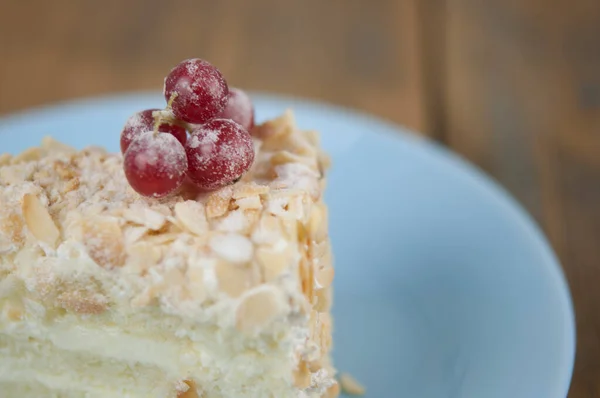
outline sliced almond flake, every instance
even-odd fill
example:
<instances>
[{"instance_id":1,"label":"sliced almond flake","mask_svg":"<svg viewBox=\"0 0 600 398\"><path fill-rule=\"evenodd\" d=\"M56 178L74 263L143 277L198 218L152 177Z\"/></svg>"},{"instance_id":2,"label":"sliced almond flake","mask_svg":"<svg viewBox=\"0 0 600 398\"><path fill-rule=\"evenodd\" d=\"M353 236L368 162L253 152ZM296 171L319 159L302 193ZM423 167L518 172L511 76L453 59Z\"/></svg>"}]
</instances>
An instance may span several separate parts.
<instances>
[{"instance_id":1,"label":"sliced almond flake","mask_svg":"<svg viewBox=\"0 0 600 398\"><path fill-rule=\"evenodd\" d=\"M86 315L97 315L106 311L108 307L108 300L105 296L98 293L89 292L84 290L70 290L62 293L56 298L57 303L63 308L68 311Z\"/></svg>"},{"instance_id":2,"label":"sliced almond flake","mask_svg":"<svg viewBox=\"0 0 600 398\"><path fill-rule=\"evenodd\" d=\"M7 153L2 153L4 154L0 154L0 166L4 166L9 164L11 160L12 157L13 156Z\"/></svg>"},{"instance_id":3,"label":"sliced almond flake","mask_svg":"<svg viewBox=\"0 0 600 398\"><path fill-rule=\"evenodd\" d=\"M334 277L334 268L332 267L327 267L316 271L315 276L315 282L317 283L317 287L321 289L329 286L332 284Z\"/></svg>"},{"instance_id":4,"label":"sliced almond flake","mask_svg":"<svg viewBox=\"0 0 600 398\"><path fill-rule=\"evenodd\" d=\"M11 185L12 184L19 184L24 181L28 180L31 175L31 170L25 168L5 167L0 168L0 183Z\"/></svg>"},{"instance_id":5,"label":"sliced almond flake","mask_svg":"<svg viewBox=\"0 0 600 398\"><path fill-rule=\"evenodd\" d=\"M80 180L76 177L75 177L71 179L65 184L63 192L66 193L73 191L79 188L80 186Z\"/></svg>"},{"instance_id":6,"label":"sliced almond flake","mask_svg":"<svg viewBox=\"0 0 600 398\"><path fill-rule=\"evenodd\" d=\"M294 385L299 389L305 389L311 386L311 373L307 363L305 361L301 360L298 365L298 368L294 372Z\"/></svg>"},{"instance_id":7,"label":"sliced almond flake","mask_svg":"<svg viewBox=\"0 0 600 398\"><path fill-rule=\"evenodd\" d=\"M281 238L282 226L280 220L276 216L266 213L260 218L251 235L252 241L258 244L272 244L276 242Z\"/></svg>"},{"instance_id":8,"label":"sliced almond flake","mask_svg":"<svg viewBox=\"0 0 600 398\"><path fill-rule=\"evenodd\" d=\"M128 244L132 244L140 240L143 236L149 232L149 228L148 228L144 226L133 226L125 228L124 233L125 240Z\"/></svg>"},{"instance_id":9,"label":"sliced almond flake","mask_svg":"<svg viewBox=\"0 0 600 398\"><path fill-rule=\"evenodd\" d=\"M270 188L266 185L260 185L253 182L249 182L251 183L237 184L235 185L232 197L234 199L238 199L260 195L268 194Z\"/></svg>"},{"instance_id":10,"label":"sliced almond flake","mask_svg":"<svg viewBox=\"0 0 600 398\"><path fill-rule=\"evenodd\" d=\"M339 377L339 381L342 391L347 394L352 395L363 395L367 392L364 386L363 386L355 379L350 375L346 373L342 373Z\"/></svg>"},{"instance_id":11,"label":"sliced almond flake","mask_svg":"<svg viewBox=\"0 0 600 398\"><path fill-rule=\"evenodd\" d=\"M49 213L47 209L36 195L30 194L25 194L22 201L22 211L25 222L29 230L35 237L37 239L55 248L58 240L60 236L60 232Z\"/></svg>"},{"instance_id":12,"label":"sliced almond flake","mask_svg":"<svg viewBox=\"0 0 600 398\"><path fill-rule=\"evenodd\" d=\"M156 264L161 260L162 254L160 247L156 245L146 242L138 242L127 248L128 257L126 266L132 271L140 273L147 270Z\"/></svg>"},{"instance_id":13,"label":"sliced almond flake","mask_svg":"<svg viewBox=\"0 0 600 398\"><path fill-rule=\"evenodd\" d=\"M230 233L225 235L217 235L210 240L210 247L216 255L223 259L235 263L244 263L250 261L253 256L253 246L251 241L247 237L234 233Z\"/></svg>"},{"instance_id":14,"label":"sliced almond flake","mask_svg":"<svg viewBox=\"0 0 600 398\"><path fill-rule=\"evenodd\" d=\"M15 212L11 213L5 212L3 215L0 211L0 252L11 250L16 245L22 245L24 238L23 232L24 228L24 219Z\"/></svg>"},{"instance_id":15,"label":"sliced almond flake","mask_svg":"<svg viewBox=\"0 0 600 398\"><path fill-rule=\"evenodd\" d=\"M262 207L262 203L260 197L261 196L256 195L255 196L251 196L238 199L235 202L237 206L241 209L261 209Z\"/></svg>"},{"instance_id":16,"label":"sliced almond flake","mask_svg":"<svg viewBox=\"0 0 600 398\"><path fill-rule=\"evenodd\" d=\"M76 149L70 146L60 142L56 140L49 136L45 136L42 140L41 146L48 152L71 153L75 153Z\"/></svg>"},{"instance_id":17,"label":"sliced almond flake","mask_svg":"<svg viewBox=\"0 0 600 398\"><path fill-rule=\"evenodd\" d=\"M224 188L209 195L206 205L206 214L208 218L212 218L219 217L227 213L233 194L233 188L230 186Z\"/></svg>"},{"instance_id":18,"label":"sliced almond flake","mask_svg":"<svg viewBox=\"0 0 600 398\"><path fill-rule=\"evenodd\" d=\"M175 233L158 233L160 234L153 235L149 235L145 240L155 245L162 245L170 243L176 240L180 235L181 234Z\"/></svg>"},{"instance_id":19,"label":"sliced almond flake","mask_svg":"<svg viewBox=\"0 0 600 398\"><path fill-rule=\"evenodd\" d=\"M282 274L289 266L292 262L293 258L288 244L283 250L276 250L265 246L259 247L256 251L255 256L258 263L262 269L265 281L268 282L272 281Z\"/></svg>"},{"instance_id":20,"label":"sliced almond flake","mask_svg":"<svg viewBox=\"0 0 600 398\"><path fill-rule=\"evenodd\" d=\"M191 298L197 302L201 302L206 298L207 294L204 285L204 269L200 266L190 264L186 272L186 276L189 283L189 294Z\"/></svg>"},{"instance_id":21,"label":"sliced almond flake","mask_svg":"<svg viewBox=\"0 0 600 398\"><path fill-rule=\"evenodd\" d=\"M103 147L99 146L89 146L82 151L83 155L87 156L88 155L93 155L102 157L108 154L107 150Z\"/></svg>"},{"instance_id":22,"label":"sliced almond flake","mask_svg":"<svg viewBox=\"0 0 600 398\"><path fill-rule=\"evenodd\" d=\"M208 230L209 227L204 206L200 203L195 201L186 201L177 203L174 208L175 216L181 225L188 231L194 234L199 235L205 234Z\"/></svg>"},{"instance_id":23,"label":"sliced almond flake","mask_svg":"<svg viewBox=\"0 0 600 398\"><path fill-rule=\"evenodd\" d=\"M317 168L317 164L315 159L311 157L307 157L292 153L286 150L275 153L271 158L271 164L275 166L285 164L287 163L304 164L309 167L316 169Z\"/></svg>"},{"instance_id":24,"label":"sliced almond flake","mask_svg":"<svg viewBox=\"0 0 600 398\"><path fill-rule=\"evenodd\" d=\"M329 155L322 151L320 151L318 155L319 170L320 170L322 174L324 171L329 169L330 167L331 169L331 159Z\"/></svg>"},{"instance_id":25,"label":"sliced almond flake","mask_svg":"<svg viewBox=\"0 0 600 398\"><path fill-rule=\"evenodd\" d=\"M116 267L120 267L125 263L124 238L117 220L109 218L96 217L85 219L82 226L83 236L83 240L87 253L94 262L100 266L108 269Z\"/></svg>"},{"instance_id":26,"label":"sliced almond flake","mask_svg":"<svg viewBox=\"0 0 600 398\"><path fill-rule=\"evenodd\" d=\"M161 213L148 208L147 207L135 206L136 207L131 207L123 211L123 217L127 220L133 223L145 226L152 230L156 231L161 229L165 225L166 221L166 216Z\"/></svg>"},{"instance_id":27,"label":"sliced almond flake","mask_svg":"<svg viewBox=\"0 0 600 398\"><path fill-rule=\"evenodd\" d=\"M339 396L340 392L340 387L339 383L336 382L328 388L323 398L336 398Z\"/></svg>"},{"instance_id":28,"label":"sliced almond flake","mask_svg":"<svg viewBox=\"0 0 600 398\"><path fill-rule=\"evenodd\" d=\"M22 152L11 159L11 164L16 164L24 162L36 161L40 159L44 154L41 148L37 147L31 147Z\"/></svg>"},{"instance_id":29,"label":"sliced almond flake","mask_svg":"<svg viewBox=\"0 0 600 398\"><path fill-rule=\"evenodd\" d=\"M65 180L69 180L79 175L79 171L73 163L61 160L57 160L53 162L52 167L56 174Z\"/></svg>"},{"instance_id":30,"label":"sliced almond flake","mask_svg":"<svg viewBox=\"0 0 600 398\"><path fill-rule=\"evenodd\" d=\"M304 136L308 142L308 143L314 147L318 147L320 144L320 135L318 131L312 130L308 130L303 132Z\"/></svg>"},{"instance_id":31,"label":"sliced almond flake","mask_svg":"<svg viewBox=\"0 0 600 398\"><path fill-rule=\"evenodd\" d=\"M254 333L262 328L266 326L281 314L284 309L283 303L279 298L274 287L270 286L266 286L263 288L254 290L247 295L238 306L236 317L236 327L241 331L247 333Z\"/></svg>"},{"instance_id":32,"label":"sliced almond flake","mask_svg":"<svg viewBox=\"0 0 600 398\"><path fill-rule=\"evenodd\" d=\"M320 231L321 225L324 221L324 215L321 206L313 206L311 209L308 222L307 229L308 234L311 239L315 239L316 235Z\"/></svg>"},{"instance_id":33,"label":"sliced almond flake","mask_svg":"<svg viewBox=\"0 0 600 398\"><path fill-rule=\"evenodd\" d=\"M266 121L262 124L255 126L252 133L257 137L263 141L263 145L273 143L279 137L288 135L292 133L295 122L293 112L288 109L280 116L274 119Z\"/></svg>"},{"instance_id":34,"label":"sliced almond flake","mask_svg":"<svg viewBox=\"0 0 600 398\"><path fill-rule=\"evenodd\" d=\"M219 260L215 266L215 273L217 277L219 288L221 291L234 298L239 296L254 285L254 282L250 268L249 268L244 265L240 266L240 265L233 264L223 260Z\"/></svg>"},{"instance_id":35,"label":"sliced almond flake","mask_svg":"<svg viewBox=\"0 0 600 398\"><path fill-rule=\"evenodd\" d=\"M328 312L323 312L318 315L319 334L320 340L319 344L321 349L321 352L325 353L329 352L331 347L332 337L332 319Z\"/></svg>"},{"instance_id":36,"label":"sliced almond flake","mask_svg":"<svg viewBox=\"0 0 600 398\"><path fill-rule=\"evenodd\" d=\"M332 288L324 288L318 290L315 292L316 302L314 305L314 310L321 312L326 312L330 311L332 302Z\"/></svg>"},{"instance_id":37,"label":"sliced almond flake","mask_svg":"<svg viewBox=\"0 0 600 398\"><path fill-rule=\"evenodd\" d=\"M196 384L192 381L186 380L182 382L185 384L187 388L181 388L179 389L177 394L177 398L200 398L200 396L197 391Z\"/></svg>"},{"instance_id":38,"label":"sliced almond flake","mask_svg":"<svg viewBox=\"0 0 600 398\"><path fill-rule=\"evenodd\" d=\"M250 227L250 222L248 218L242 209L238 209L229 212L228 214L221 218L214 220L212 224L214 230L223 232L242 233L246 232Z\"/></svg>"}]
</instances>

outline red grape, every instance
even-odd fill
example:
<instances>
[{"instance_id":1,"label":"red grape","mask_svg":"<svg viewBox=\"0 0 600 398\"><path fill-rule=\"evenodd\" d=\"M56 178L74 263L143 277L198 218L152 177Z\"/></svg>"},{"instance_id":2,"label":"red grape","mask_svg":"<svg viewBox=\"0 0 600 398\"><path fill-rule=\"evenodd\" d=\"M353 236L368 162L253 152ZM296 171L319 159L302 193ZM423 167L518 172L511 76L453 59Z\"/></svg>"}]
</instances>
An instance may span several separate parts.
<instances>
[{"instance_id":1,"label":"red grape","mask_svg":"<svg viewBox=\"0 0 600 398\"><path fill-rule=\"evenodd\" d=\"M187 169L187 159L184 147L173 135L165 133L156 133L149 131L141 134L130 144L124 156L124 170L126 178L133 189L140 194L149 197L160 198L168 195L181 186L185 178Z\"/></svg>"},{"instance_id":2,"label":"red grape","mask_svg":"<svg viewBox=\"0 0 600 398\"><path fill-rule=\"evenodd\" d=\"M232 87L229 90L228 102L223 112L220 114L219 118L230 119L236 122L248 131L250 132L254 125L254 108L251 100L247 93L240 89Z\"/></svg>"},{"instance_id":3,"label":"red grape","mask_svg":"<svg viewBox=\"0 0 600 398\"><path fill-rule=\"evenodd\" d=\"M157 111L159 109L148 109L134 114L127 120L121 134L120 144L122 153L125 153L130 144L140 135L145 132L153 130L155 121L152 115L153 111ZM159 132L169 133L175 136L182 145L185 145L187 138L187 133L184 127L162 123L159 127Z\"/></svg>"},{"instance_id":4,"label":"red grape","mask_svg":"<svg viewBox=\"0 0 600 398\"><path fill-rule=\"evenodd\" d=\"M250 168L254 160L254 148L252 139L248 132L237 123L227 119L214 119L193 130L186 144L185 148L188 160L188 176L196 185L204 189L215 189L233 183L243 176Z\"/></svg>"},{"instance_id":5,"label":"red grape","mask_svg":"<svg viewBox=\"0 0 600 398\"><path fill-rule=\"evenodd\" d=\"M204 123L220 114L227 105L228 87L226 82L218 69L206 61L199 59L189 59L182 62L172 69L165 80L164 93L166 100L170 101L173 95L176 94L171 103L172 110L176 117L186 122L199 124Z\"/></svg>"}]
</instances>

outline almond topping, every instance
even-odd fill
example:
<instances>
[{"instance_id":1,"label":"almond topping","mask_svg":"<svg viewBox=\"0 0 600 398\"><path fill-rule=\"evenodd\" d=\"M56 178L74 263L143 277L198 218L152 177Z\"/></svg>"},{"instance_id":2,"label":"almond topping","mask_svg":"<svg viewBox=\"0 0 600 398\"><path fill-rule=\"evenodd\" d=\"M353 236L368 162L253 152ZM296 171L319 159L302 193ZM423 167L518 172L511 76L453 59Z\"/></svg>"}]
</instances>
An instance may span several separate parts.
<instances>
[{"instance_id":1,"label":"almond topping","mask_svg":"<svg viewBox=\"0 0 600 398\"><path fill-rule=\"evenodd\" d=\"M210 244L211 249L221 258L234 263L244 263L250 261L253 256L253 246L251 241L244 236L231 233L224 235L218 235L211 239Z\"/></svg>"},{"instance_id":2,"label":"almond topping","mask_svg":"<svg viewBox=\"0 0 600 398\"><path fill-rule=\"evenodd\" d=\"M319 334L320 340L320 344L321 352L325 353L330 351L332 340L332 323L331 316L327 313L319 313L319 317L318 321L320 330Z\"/></svg>"},{"instance_id":3,"label":"almond topping","mask_svg":"<svg viewBox=\"0 0 600 398\"><path fill-rule=\"evenodd\" d=\"M314 310L321 312L326 312L330 311L331 307L332 299L332 288L322 288L324 289L319 289L315 292L316 302L314 305Z\"/></svg>"},{"instance_id":4,"label":"almond topping","mask_svg":"<svg viewBox=\"0 0 600 398\"><path fill-rule=\"evenodd\" d=\"M301 360L298 365L298 369L294 370L294 385L299 389L305 389L311 386L311 373L308 366L306 362Z\"/></svg>"},{"instance_id":5,"label":"almond topping","mask_svg":"<svg viewBox=\"0 0 600 398\"><path fill-rule=\"evenodd\" d=\"M45 136L42 140L41 144L42 148L50 152L71 153L75 153L76 149L70 146L60 142L56 140L49 136Z\"/></svg>"},{"instance_id":6,"label":"almond topping","mask_svg":"<svg viewBox=\"0 0 600 398\"><path fill-rule=\"evenodd\" d=\"M120 267L124 264L126 256L124 252L123 235L119 226L116 220L98 218L86 220L82 226L83 232L83 241L88 254L96 264L106 268Z\"/></svg>"},{"instance_id":7,"label":"almond topping","mask_svg":"<svg viewBox=\"0 0 600 398\"><path fill-rule=\"evenodd\" d=\"M339 382L341 386L342 391L347 394L352 395L364 395L366 391L365 387L363 386L350 375L348 374L344 373L339 376Z\"/></svg>"},{"instance_id":8,"label":"almond topping","mask_svg":"<svg viewBox=\"0 0 600 398\"><path fill-rule=\"evenodd\" d=\"M135 224L146 226L148 228L156 231L161 229L165 225L166 221L166 216L163 214L145 207L135 206L124 210L123 217L127 220Z\"/></svg>"},{"instance_id":9,"label":"almond topping","mask_svg":"<svg viewBox=\"0 0 600 398\"><path fill-rule=\"evenodd\" d=\"M232 197L237 200L240 199L258 195L263 195L269 192L269 187L265 185L259 185L255 183L245 183L243 184L239 184L235 186Z\"/></svg>"},{"instance_id":10,"label":"almond topping","mask_svg":"<svg viewBox=\"0 0 600 398\"><path fill-rule=\"evenodd\" d=\"M22 244L24 239L23 234L23 227L24 225L23 218L14 213L9 214L0 215L0 236L6 235L2 237L5 239L9 239L10 243L6 241L6 245L9 246L12 244Z\"/></svg>"},{"instance_id":11,"label":"almond topping","mask_svg":"<svg viewBox=\"0 0 600 398\"><path fill-rule=\"evenodd\" d=\"M80 314L95 315L103 313L107 309L108 303L107 298L97 293L91 293L86 291L76 290L63 292L56 299L59 305L66 310Z\"/></svg>"},{"instance_id":12,"label":"almond topping","mask_svg":"<svg viewBox=\"0 0 600 398\"><path fill-rule=\"evenodd\" d=\"M204 234L208 229L208 223L206 218L205 209L201 203L193 201L186 201L184 202L180 202L176 204L174 209L176 217L183 227L193 234L200 235Z\"/></svg>"},{"instance_id":13,"label":"almond topping","mask_svg":"<svg viewBox=\"0 0 600 398\"><path fill-rule=\"evenodd\" d=\"M316 169L316 162L314 158L304 157L284 150L276 153L272 156L270 161L273 166L289 163L300 163Z\"/></svg>"},{"instance_id":14,"label":"almond topping","mask_svg":"<svg viewBox=\"0 0 600 398\"><path fill-rule=\"evenodd\" d=\"M16 164L24 162L36 161L40 159L43 155L43 151L38 147L32 147L27 149L18 155L12 158L11 164Z\"/></svg>"},{"instance_id":15,"label":"almond topping","mask_svg":"<svg viewBox=\"0 0 600 398\"><path fill-rule=\"evenodd\" d=\"M231 297L238 297L248 289L254 285L252 273L250 268L233 264L222 260L218 260L215 269L220 289L225 293Z\"/></svg>"},{"instance_id":16,"label":"almond topping","mask_svg":"<svg viewBox=\"0 0 600 398\"><path fill-rule=\"evenodd\" d=\"M335 383L335 384L328 388L324 397L325 398L335 398L339 396L340 392L340 388L339 383Z\"/></svg>"},{"instance_id":17,"label":"almond topping","mask_svg":"<svg viewBox=\"0 0 600 398\"><path fill-rule=\"evenodd\" d=\"M4 166L9 164L11 160L12 157L13 156L7 153L2 153L4 154L0 154L0 166Z\"/></svg>"},{"instance_id":18,"label":"almond topping","mask_svg":"<svg viewBox=\"0 0 600 398\"><path fill-rule=\"evenodd\" d=\"M291 256L289 246L287 246L282 250L277 250L263 246L258 248L256 251L255 256L258 263L262 268L265 282L269 282L277 278L285 270L289 267Z\"/></svg>"},{"instance_id":19,"label":"almond topping","mask_svg":"<svg viewBox=\"0 0 600 398\"><path fill-rule=\"evenodd\" d=\"M263 147L267 149L271 148L273 146L278 146L279 140L276 138L284 137L292 133L295 123L293 114L291 110L286 110L286 112L277 118L267 121L260 125L255 126L252 133L257 137L263 140Z\"/></svg>"},{"instance_id":20,"label":"almond topping","mask_svg":"<svg viewBox=\"0 0 600 398\"><path fill-rule=\"evenodd\" d=\"M144 272L159 262L162 256L161 250L159 246L145 242L138 242L127 248L128 260L127 267L136 272Z\"/></svg>"},{"instance_id":21,"label":"almond topping","mask_svg":"<svg viewBox=\"0 0 600 398\"><path fill-rule=\"evenodd\" d=\"M60 233L48 211L36 195L30 194L25 194L22 203L22 211L26 225L35 238L55 248L60 235Z\"/></svg>"},{"instance_id":22,"label":"almond topping","mask_svg":"<svg viewBox=\"0 0 600 398\"><path fill-rule=\"evenodd\" d=\"M200 396L197 391L196 385L193 381L185 380L183 383L187 385L187 389L185 391L181 391L177 394L177 398L200 398Z\"/></svg>"},{"instance_id":23,"label":"almond topping","mask_svg":"<svg viewBox=\"0 0 600 398\"><path fill-rule=\"evenodd\" d=\"M315 275L315 278L319 288L324 288L329 286L332 284L334 277L334 268L332 267L326 267L318 270Z\"/></svg>"},{"instance_id":24,"label":"almond topping","mask_svg":"<svg viewBox=\"0 0 600 398\"><path fill-rule=\"evenodd\" d=\"M204 272L202 267L190 264L187 270L186 275L189 282L189 294L194 301L198 302L203 301L206 297L206 292L204 286Z\"/></svg>"},{"instance_id":25,"label":"almond topping","mask_svg":"<svg viewBox=\"0 0 600 398\"><path fill-rule=\"evenodd\" d=\"M248 295L244 299L240 304L237 310L236 321L236 325L239 330L246 333L252 333L267 325L274 320L277 316L281 314L283 307L282 303L278 297L274 287L267 286L264 288L255 290Z\"/></svg>"},{"instance_id":26,"label":"almond topping","mask_svg":"<svg viewBox=\"0 0 600 398\"><path fill-rule=\"evenodd\" d=\"M229 186L218 191L213 193L208 197L206 205L206 214L208 218L212 218L219 217L223 215L228 211L230 202L232 198L233 192L233 188Z\"/></svg>"},{"instance_id":27,"label":"almond topping","mask_svg":"<svg viewBox=\"0 0 600 398\"><path fill-rule=\"evenodd\" d=\"M262 207L262 203L259 196L255 195L256 196L250 196L242 198L236 200L235 203L240 209L261 209Z\"/></svg>"}]
</instances>

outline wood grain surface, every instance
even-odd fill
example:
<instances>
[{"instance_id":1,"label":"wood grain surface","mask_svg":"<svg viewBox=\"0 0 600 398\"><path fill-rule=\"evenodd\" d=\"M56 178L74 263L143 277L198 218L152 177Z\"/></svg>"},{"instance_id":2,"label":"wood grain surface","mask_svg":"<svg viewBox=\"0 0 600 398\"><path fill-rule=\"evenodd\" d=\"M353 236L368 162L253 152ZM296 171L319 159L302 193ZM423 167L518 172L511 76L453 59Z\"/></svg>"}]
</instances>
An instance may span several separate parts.
<instances>
[{"instance_id":1,"label":"wood grain surface","mask_svg":"<svg viewBox=\"0 0 600 398\"><path fill-rule=\"evenodd\" d=\"M203 57L218 65L232 84L250 89L305 96L361 109L410 127L444 143L481 167L506 187L521 202L545 230L562 261L571 286L577 312L578 350L570 398L600 398L600 211L600 0L375 0L222 0L218 1L100 0L0 0L0 115L65 99L136 90L161 89L163 77L174 64L187 57Z\"/></svg>"}]
</instances>

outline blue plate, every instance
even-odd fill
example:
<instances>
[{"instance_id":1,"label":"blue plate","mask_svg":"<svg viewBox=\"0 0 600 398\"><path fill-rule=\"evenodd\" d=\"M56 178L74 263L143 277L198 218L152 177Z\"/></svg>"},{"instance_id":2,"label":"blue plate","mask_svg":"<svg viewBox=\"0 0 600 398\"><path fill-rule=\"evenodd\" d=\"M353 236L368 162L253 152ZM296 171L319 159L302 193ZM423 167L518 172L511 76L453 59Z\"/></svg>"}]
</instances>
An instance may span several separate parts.
<instances>
[{"instance_id":1,"label":"blue plate","mask_svg":"<svg viewBox=\"0 0 600 398\"><path fill-rule=\"evenodd\" d=\"M574 357L574 318L568 288L554 254L534 223L504 191L457 157L393 125L362 114L319 103L256 94L255 101L259 121L277 115L287 107L294 107L300 126L321 131L325 149L332 155L334 163L326 198L331 210L331 232L337 264L335 318L335 359L339 369L354 375L368 387L367 398L565 398L570 381ZM67 103L13 116L0 121L0 152L17 152L39 143L42 137L49 134L79 148L96 143L118 151L118 137L125 119L136 110L163 106L161 95L147 93Z\"/></svg>"}]
</instances>

